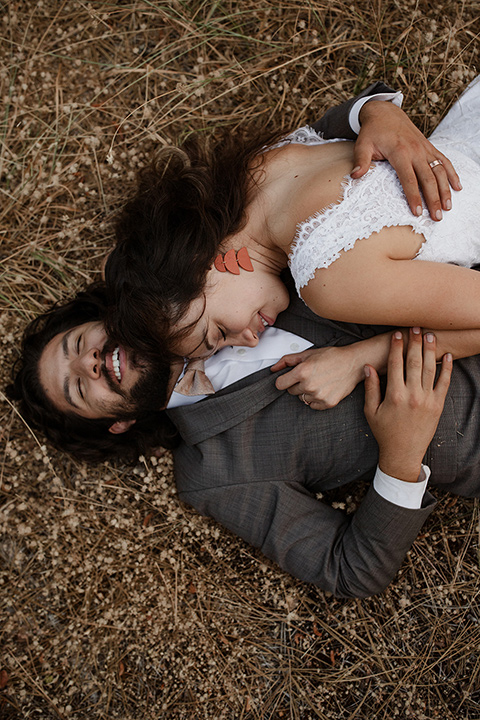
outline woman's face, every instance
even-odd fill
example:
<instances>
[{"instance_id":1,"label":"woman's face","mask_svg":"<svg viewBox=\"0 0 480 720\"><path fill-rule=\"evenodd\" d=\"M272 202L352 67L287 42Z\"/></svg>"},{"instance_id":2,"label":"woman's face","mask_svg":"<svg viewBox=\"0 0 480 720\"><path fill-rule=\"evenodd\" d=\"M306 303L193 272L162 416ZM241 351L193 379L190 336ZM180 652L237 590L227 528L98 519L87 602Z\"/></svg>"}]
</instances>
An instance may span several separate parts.
<instances>
[{"instance_id":1,"label":"woman's face","mask_svg":"<svg viewBox=\"0 0 480 720\"><path fill-rule=\"evenodd\" d=\"M240 271L240 275L234 275L229 272L222 273L212 268L207 275L206 289L204 295L192 302L188 311L177 327L192 326L191 331L175 348L178 353L186 357L207 357L225 346L255 346L266 326L273 325L279 313L287 308L289 301L288 290L278 275L266 269L256 268L254 272Z\"/></svg>"}]
</instances>

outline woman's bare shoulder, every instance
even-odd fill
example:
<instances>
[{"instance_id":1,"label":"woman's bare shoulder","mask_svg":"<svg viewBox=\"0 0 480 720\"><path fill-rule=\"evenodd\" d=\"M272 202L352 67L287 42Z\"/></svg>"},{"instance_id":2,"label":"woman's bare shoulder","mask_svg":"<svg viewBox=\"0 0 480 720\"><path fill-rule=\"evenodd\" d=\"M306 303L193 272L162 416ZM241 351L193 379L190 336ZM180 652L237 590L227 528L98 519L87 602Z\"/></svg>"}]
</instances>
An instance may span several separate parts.
<instances>
[{"instance_id":1,"label":"woman's bare shoulder","mask_svg":"<svg viewBox=\"0 0 480 720\"><path fill-rule=\"evenodd\" d=\"M286 251L293 243L298 225L330 205L342 201L342 182L353 168L353 144L346 142L313 146L290 144L264 154L263 178L259 186L260 195L257 200L261 200L270 232Z\"/></svg>"}]
</instances>

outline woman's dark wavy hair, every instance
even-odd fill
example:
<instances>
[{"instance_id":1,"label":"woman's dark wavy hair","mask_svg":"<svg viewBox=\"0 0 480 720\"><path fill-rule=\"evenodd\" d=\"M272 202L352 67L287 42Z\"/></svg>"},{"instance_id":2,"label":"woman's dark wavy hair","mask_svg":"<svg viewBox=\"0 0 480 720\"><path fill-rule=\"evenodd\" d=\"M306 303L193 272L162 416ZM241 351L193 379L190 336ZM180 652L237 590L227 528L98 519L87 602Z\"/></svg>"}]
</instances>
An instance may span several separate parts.
<instances>
[{"instance_id":1,"label":"woman's dark wavy hair","mask_svg":"<svg viewBox=\"0 0 480 720\"><path fill-rule=\"evenodd\" d=\"M113 422L112 418L98 419L85 419L73 413L63 413L53 406L46 396L39 379L39 361L45 347L54 336L86 322L104 320L106 309L105 286L100 283L95 283L66 303L54 305L50 310L34 319L27 327L22 338L21 355L12 369L13 381L6 389L7 396L12 400L19 402L21 415L30 427L40 430L53 445L68 452L79 459L94 463L112 459L134 462L140 454L147 454L152 448L160 446L171 448L177 444L176 430L164 411L151 412L138 416L136 421L127 432L115 435L108 431ZM165 384L165 394L169 377L169 367L165 365L165 375L158 380Z\"/></svg>"},{"instance_id":2,"label":"woman's dark wavy hair","mask_svg":"<svg viewBox=\"0 0 480 720\"><path fill-rule=\"evenodd\" d=\"M244 223L249 191L253 186L253 172L260 168L262 160L261 149L279 139L279 133L261 136L247 131L245 135L224 133L215 143L198 134L189 136L180 148L166 148L159 152L151 164L139 172L137 193L125 206L116 223L117 244L106 262L105 273L110 309L107 318L107 331L126 345L145 352L158 353L158 348L167 349L181 337L171 328L184 314L192 300L202 296L208 271L224 240L241 229Z\"/></svg>"}]
</instances>

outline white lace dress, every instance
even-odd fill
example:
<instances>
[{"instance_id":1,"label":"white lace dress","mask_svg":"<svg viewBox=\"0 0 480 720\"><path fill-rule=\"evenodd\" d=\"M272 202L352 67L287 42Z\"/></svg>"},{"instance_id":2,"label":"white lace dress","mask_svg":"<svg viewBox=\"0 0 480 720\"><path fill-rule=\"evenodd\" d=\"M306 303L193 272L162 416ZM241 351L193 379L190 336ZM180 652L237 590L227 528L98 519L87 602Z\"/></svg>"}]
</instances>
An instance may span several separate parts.
<instances>
[{"instance_id":1,"label":"white lace dress","mask_svg":"<svg viewBox=\"0 0 480 720\"><path fill-rule=\"evenodd\" d=\"M452 210L444 213L442 222L432 222L425 205L422 216L416 218L411 212L396 173L387 162L376 162L363 178L354 180L348 176L343 181L343 198L340 202L320 211L300 224L295 237L295 244L289 257L290 267L298 292L313 278L316 269L327 267L338 258L341 252L351 249L357 241L367 237L385 227L396 226L409 226L417 233L423 235L424 241L416 259L457 264L468 267L480 262L480 75L456 103L431 137L432 142L453 162L463 186L462 192L452 192ZM303 127L291 134L285 141L313 145L329 142L322 139L310 127Z\"/></svg>"}]
</instances>

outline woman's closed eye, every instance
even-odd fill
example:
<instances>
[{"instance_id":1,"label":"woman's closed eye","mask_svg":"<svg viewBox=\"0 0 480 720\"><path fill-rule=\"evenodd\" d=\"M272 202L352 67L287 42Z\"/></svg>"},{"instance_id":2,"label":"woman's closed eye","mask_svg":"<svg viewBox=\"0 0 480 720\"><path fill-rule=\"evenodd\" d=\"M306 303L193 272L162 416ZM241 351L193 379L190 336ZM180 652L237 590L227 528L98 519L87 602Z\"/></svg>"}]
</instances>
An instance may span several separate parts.
<instances>
[{"instance_id":1,"label":"woman's closed eye","mask_svg":"<svg viewBox=\"0 0 480 720\"><path fill-rule=\"evenodd\" d=\"M77 381L77 387L78 393L83 402L84 401L85 401L84 395L83 393L81 380L80 377Z\"/></svg>"},{"instance_id":2,"label":"woman's closed eye","mask_svg":"<svg viewBox=\"0 0 480 720\"><path fill-rule=\"evenodd\" d=\"M222 338L225 343L227 337L226 334L222 328L218 327L218 329L220 332Z\"/></svg>"},{"instance_id":3,"label":"woman's closed eye","mask_svg":"<svg viewBox=\"0 0 480 720\"><path fill-rule=\"evenodd\" d=\"M76 344L76 349L78 355L80 351L80 343L82 335L80 334L79 333Z\"/></svg>"}]
</instances>

